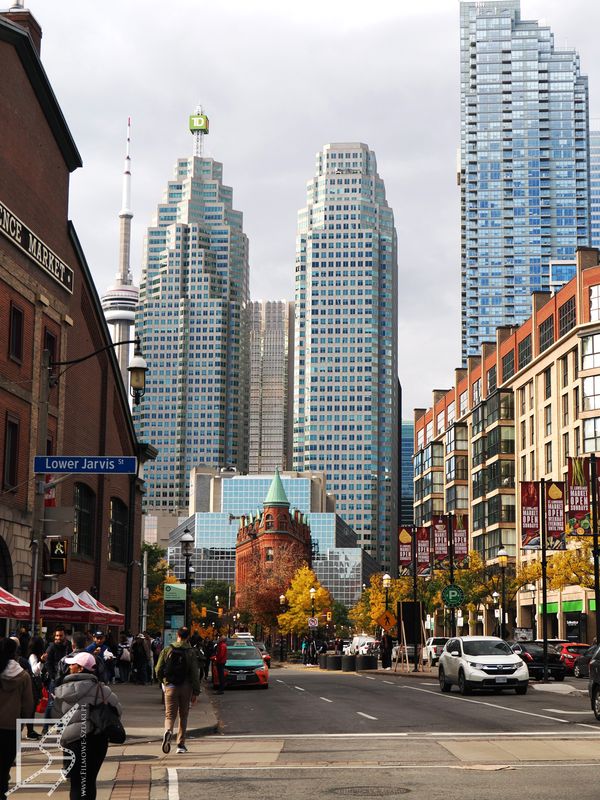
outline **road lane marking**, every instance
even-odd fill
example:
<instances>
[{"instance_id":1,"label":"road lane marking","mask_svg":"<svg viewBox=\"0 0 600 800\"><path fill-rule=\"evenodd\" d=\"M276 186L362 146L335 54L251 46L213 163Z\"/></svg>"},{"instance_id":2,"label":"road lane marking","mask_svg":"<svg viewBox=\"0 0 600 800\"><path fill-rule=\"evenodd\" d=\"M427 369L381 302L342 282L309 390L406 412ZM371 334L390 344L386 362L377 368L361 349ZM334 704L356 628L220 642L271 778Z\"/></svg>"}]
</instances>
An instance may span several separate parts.
<instances>
[{"instance_id":1,"label":"road lane marking","mask_svg":"<svg viewBox=\"0 0 600 800\"><path fill-rule=\"evenodd\" d=\"M280 679L275 679L278 681L276 682L283 683L284 683L284 681Z\"/></svg>"},{"instance_id":2,"label":"road lane marking","mask_svg":"<svg viewBox=\"0 0 600 800\"><path fill-rule=\"evenodd\" d=\"M363 676L365 678L369 680L375 680L377 679L371 676L365 676L367 675Z\"/></svg>"},{"instance_id":3,"label":"road lane marking","mask_svg":"<svg viewBox=\"0 0 600 800\"><path fill-rule=\"evenodd\" d=\"M333 703L333 700L324 697L320 697L320 699L324 701L329 703Z\"/></svg>"},{"instance_id":4,"label":"road lane marking","mask_svg":"<svg viewBox=\"0 0 600 800\"><path fill-rule=\"evenodd\" d=\"M179 794L178 781L177 768L167 768L168 782L168 800L179 800Z\"/></svg>"},{"instance_id":5,"label":"road lane marking","mask_svg":"<svg viewBox=\"0 0 600 800\"><path fill-rule=\"evenodd\" d=\"M437 686L440 684L436 683L428 682L423 682L423 685L426 686Z\"/></svg>"},{"instance_id":6,"label":"road lane marking","mask_svg":"<svg viewBox=\"0 0 600 800\"><path fill-rule=\"evenodd\" d=\"M363 712L356 712L357 714L369 719L377 721L378 719L379 718L370 715Z\"/></svg>"},{"instance_id":7,"label":"road lane marking","mask_svg":"<svg viewBox=\"0 0 600 800\"><path fill-rule=\"evenodd\" d=\"M395 685L395 683L391 681L383 680L383 683L390 685Z\"/></svg>"},{"instance_id":8,"label":"road lane marking","mask_svg":"<svg viewBox=\"0 0 600 800\"><path fill-rule=\"evenodd\" d=\"M568 739L584 739L593 740L600 739L600 730L598 726L578 724L576 729L571 727L567 734L564 728L550 730L495 732L491 735L489 731L461 732L454 732L450 731L434 733L430 732L364 732L297 734L237 734L223 735L210 741L229 740L279 740L283 739L296 740L358 739L376 739L387 740L401 738L415 740L429 740L436 737L443 739L448 737L457 738L522 738L527 737L540 738L555 737L559 732L561 737ZM592 729L594 733L579 729L586 727Z\"/></svg>"},{"instance_id":9,"label":"road lane marking","mask_svg":"<svg viewBox=\"0 0 600 800\"><path fill-rule=\"evenodd\" d=\"M300 691L304 692L306 690L301 687L297 686L293 687Z\"/></svg>"},{"instance_id":10,"label":"road lane marking","mask_svg":"<svg viewBox=\"0 0 600 800\"><path fill-rule=\"evenodd\" d=\"M584 715L582 714L590 715L592 714L591 710L577 711L571 711L552 708L545 708L541 710L550 712L555 713L566 715Z\"/></svg>"},{"instance_id":11,"label":"road lane marking","mask_svg":"<svg viewBox=\"0 0 600 800\"><path fill-rule=\"evenodd\" d=\"M317 765L299 764L272 764L264 766L228 766L224 765L214 766L193 766L177 767L178 771L217 771L221 773L229 771L321 771L323 768L322 764ZM547 763L538 761L529 763L519 762L502 762L498 764L485 764L486 769L504 767L509 767L513 770L519 770L537 768L543 769L556 768L562 769L566 767L572 768L591 767L598 770L598 762L575 762L571 761ZM332 763L327 763L327 770L381 770L383 765L378 763L360 764L346 764L340 765ZM383 767L387 770L423 770L424 764L390 764L386 763ZM427 770L465 770L465 764L426 764Z\"/></svg>"},{"instance_id":12,"label":"road lane marking","mask_svg":"<svg viewBox=\"0 0 600 800\"><path fill-rule=\"evenodd\" d=\"M448 693L434 692L429 690L411 686L401 685L401 688L409 689L426 693L432 694L436 696L474 704L481 705L514 713L546 719L567 724L568 720L563 719L521 710L508 707L501 706L497 704L470 699Z\"/></svg>"}]
</instances>

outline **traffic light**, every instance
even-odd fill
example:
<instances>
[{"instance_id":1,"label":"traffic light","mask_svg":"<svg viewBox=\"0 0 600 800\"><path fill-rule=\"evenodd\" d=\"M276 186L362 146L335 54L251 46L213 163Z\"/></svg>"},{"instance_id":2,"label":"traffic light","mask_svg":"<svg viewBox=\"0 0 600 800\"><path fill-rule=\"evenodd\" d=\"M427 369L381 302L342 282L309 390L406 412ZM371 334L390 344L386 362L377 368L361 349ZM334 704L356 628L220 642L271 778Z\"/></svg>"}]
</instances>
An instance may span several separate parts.
<instances>
[{"instance_id":1,"label":"traffic light","mask_svg":"<svg viewBox=\"0 0 600 800\"><path fill-rule=\"evenodd\" d=\"M201 616L202 618L206 618L207 616L207 608L203 606L201 609Z\"/></svg>"},{"instance_id":2,"label":"traffic light","mask_svg":"<svg viewBox=\"0 0 600 800\"><path fill-rule=\"evenodd\" d=\"M326 616L327 620L327 622L331 622L332 620L332 612L328 611Z\"/></svg>"},{"instance_id":3,"label":"traffic light","mask_svg":"<svg viewBox=\"0 0 600 800\"><path fill-rule=\"evenodd\" d=\"M220 607L218 609L218 616L221 617L223 616L223 609L224 608Z\"/></svg>"},{"instance_id":4,"label":"traffic light","mask_svg":"<svg viewBox=\"0 0 600 800\"><path fill-rule=\"evenodd\" d=\"M68 539L53 539L48 540L49 548L49 560L48 564L49 572L48 574L61 575L67 573L67 563L68 543Z\"/></svg>"}]
</instances>

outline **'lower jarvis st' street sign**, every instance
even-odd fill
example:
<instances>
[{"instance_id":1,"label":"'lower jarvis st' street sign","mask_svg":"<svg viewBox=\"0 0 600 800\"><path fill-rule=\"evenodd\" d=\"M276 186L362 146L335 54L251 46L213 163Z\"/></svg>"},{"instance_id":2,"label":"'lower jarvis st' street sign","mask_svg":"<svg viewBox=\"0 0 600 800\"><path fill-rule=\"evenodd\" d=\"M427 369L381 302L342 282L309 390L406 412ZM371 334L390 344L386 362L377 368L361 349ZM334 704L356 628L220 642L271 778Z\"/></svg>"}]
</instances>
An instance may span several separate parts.
<instances>
[{"instance_id":1,"label":"'lower jarvis st' street sign","mask_svg":"<svg viewBox=\"0 0 600 800\"><path fill-rule=\"evenodd\" d=\"M56 456L34 456L34 473L39 474L45 473L104 474L137 474L137 457L97 456Z\"/></svg>"}]
</instances>

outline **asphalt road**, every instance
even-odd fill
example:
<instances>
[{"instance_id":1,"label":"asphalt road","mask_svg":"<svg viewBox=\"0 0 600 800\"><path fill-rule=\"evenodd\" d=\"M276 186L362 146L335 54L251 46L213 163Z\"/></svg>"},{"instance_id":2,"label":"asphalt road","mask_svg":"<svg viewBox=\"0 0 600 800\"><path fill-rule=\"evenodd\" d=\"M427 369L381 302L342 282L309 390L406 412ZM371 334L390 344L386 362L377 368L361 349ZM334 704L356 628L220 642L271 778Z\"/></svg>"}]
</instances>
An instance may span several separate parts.
<instances>
[{"instance_id":1,"label":"asphalt road","mask_svg":"<svg viewBox=\"0 0 600 800\"><path fill-rule=\"evenodd\" d=\"M404 678L394 673L372 675L321 671L313 669L295 670L271 670L269 691L233 688L218 698L218 710L225 735L284 735L375 733L434 734L459 733L498 734L527 732L566 733L600 732L600 724L595 721L586 697L557 694L530 689L526 696L517 696L511 690L500 693L475 693L469 697L461 697L455 688L450 694L442 694L434 677L424 679ZM575 685L581 689L586 688L587 681L578 681Z\"/></svg>"},{"instance_id":2,"label":"asphalt road","mask_svg":"<svg viewBox=\"0 0 600 800\"><path fill-rule=\"evenodd\" d=\"M578 800L597 800L600 763L600 724L594 720L587 697L530 689L526 696L516 696L514 692L477 694L464 698L455 691L442 695L434 677L410 678L394 674L371 675L288 668L271 671L269 690L233 689L214 699L220 722L220 733L199 743L195 751L168 770L168 800L195 800L199 796L216 796L221 800L291 800L382 797L421 800L551 800L576 794ZM569 681L577 690L586 688L586 681Z\"/></svg>"}]
</instances>

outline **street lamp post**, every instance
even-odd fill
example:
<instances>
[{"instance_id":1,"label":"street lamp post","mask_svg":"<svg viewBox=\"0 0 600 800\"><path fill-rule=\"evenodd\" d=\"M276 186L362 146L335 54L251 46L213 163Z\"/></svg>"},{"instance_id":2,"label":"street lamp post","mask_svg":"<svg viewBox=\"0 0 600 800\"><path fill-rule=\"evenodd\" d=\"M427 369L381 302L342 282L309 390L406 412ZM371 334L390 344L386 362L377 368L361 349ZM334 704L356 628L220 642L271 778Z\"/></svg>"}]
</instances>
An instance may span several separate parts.
<instances>
[{"instance_id":1,"label":"street lamp post","mask_svg":"<svg viewBox=\"0 0 600 800\"><path fill-rule=\"evenodd\" d=\"M389 601L389 589L391 585L391 579L392 581L390 574L384 574L382 579L383 587L385 591L385 610L388 611Z\"/></svg>"},{"instance_id":2,"label":"street lamp post","mask_svg":"<svg viewBox=\"0 0 600 800\"><path fill-rule=\"evenodd\" d=\"M191 622L191 560L194 550L194 538L190 531L186 528L180 540L182 552L185 558L185 582L186 588L185 611L185 627L189 630Z\"/></svg>"},{"instance_id":3,"label":"street lamp post","mask_svg":"<svg viewBox=\"0 0 600 800\"><path fill-rule=\"evenodd\" d=\"M281 594L279 598L279 602L281 611L281 613L285 613L286 607L286 598L285 594ZM283 635L280 629L279 636L280 634L280 662L283 662L284 658L284 652Z\"/></svg>"},{"instance_id":4,"label":"street lamp post","mask_svg":"<svg viewBox=\"0 0 600 800\"><path fill-rule=\"evenodd\" d=\"M501 542L497 555L497 557L501 572L501 598L502 604L500 622L500 635L502 639L506 639L506 627L505 629L507 615L506 602L506 585L505 581L506 575L506 570L508 562L508 554L503 544Z\"/></svg>"}]
</instances>

